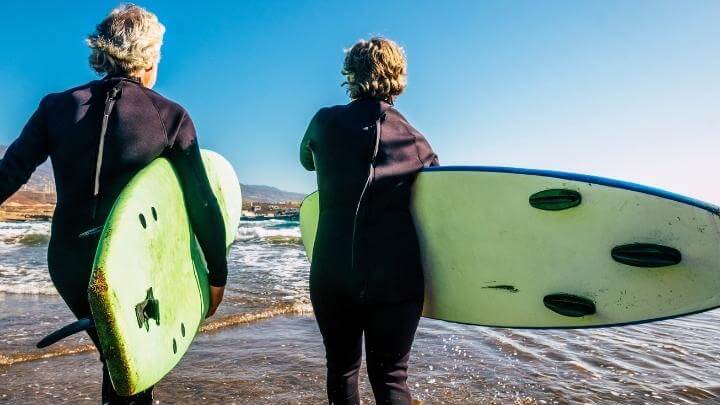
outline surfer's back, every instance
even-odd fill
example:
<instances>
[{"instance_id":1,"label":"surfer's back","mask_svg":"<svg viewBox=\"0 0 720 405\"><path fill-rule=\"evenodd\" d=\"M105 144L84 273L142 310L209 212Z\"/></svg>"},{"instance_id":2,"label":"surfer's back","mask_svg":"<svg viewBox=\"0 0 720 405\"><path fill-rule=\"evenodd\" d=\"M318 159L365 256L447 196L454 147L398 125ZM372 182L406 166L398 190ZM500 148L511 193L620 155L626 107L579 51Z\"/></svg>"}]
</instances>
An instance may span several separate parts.
<instances>
[{"instance_id":1,"label":"surfer's back","mask_svg":"<svg viewBox=\"0 0 720 405\"><path fill-rule=\"evenodd\" d=\"M91 224L93 200L92 190L97 161L99 135L107 91L120 82L121 92L109 121L100 176L100 191L96 219L102 223L117 195L137 172L161 154L177 140L187 145L195 140L195 131L178 131L184 120L190 120L185 111L181 106L131 79L119 77L93 81L66 91L49 95L44 98L34 117L28 124L37 135L37 142L45 142L45 148L51 159L56 180L58 202L54 219L54 228L64 231L53 235L61 238L66 234L73 236ZM17 153L38 154L39 148L24 148ZM179 132L182 139L177 139Z\"/></svg>"}]
</instances>

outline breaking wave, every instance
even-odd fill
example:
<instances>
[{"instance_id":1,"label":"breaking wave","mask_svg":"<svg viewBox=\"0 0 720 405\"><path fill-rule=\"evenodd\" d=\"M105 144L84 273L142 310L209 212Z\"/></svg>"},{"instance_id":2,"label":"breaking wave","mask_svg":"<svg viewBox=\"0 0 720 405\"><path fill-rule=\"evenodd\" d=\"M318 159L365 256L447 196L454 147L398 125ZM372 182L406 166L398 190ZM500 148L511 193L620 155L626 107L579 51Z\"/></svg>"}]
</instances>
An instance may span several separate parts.
<instances>
[{"instance_id":1,"label":"breaking wave","mask_svg":"<svg viewBox=\"0 0 720 405\"><path fill-rule=\"evenodd\" d=\"M236 236L236 241L245 242L267 242L277 244L297 244L300 240L300 232L297 221L275 220L262 221L241 223Z\"/></svg>"},{"instance_id":2,"label":"breaking wave","mask_svg":"<svg viewBox=\"0 0 720 405\"><path fill-rule=\"evenodd\" d=\"M216 319L212 318L201 327L200 332L210 332L243 324L247 324L261 321L278 316L287 315L299 315L312 313L312 306L308 303L297 302L295 303L287 303L281 304L262 310L224 316Z\"/></svg>"},{"instance_id":3,"label":"breaking wave","mask_svg":"<svg viewBox=\"0 0 720 405\"><path fill-rule=\"evenodd\" d=\"M20 235L9 236L3 239L3 242L10 245L15 244L29 246L47 246L50 239L50 234L40 233L25 233Z\"/></svg>"}]
</instances>

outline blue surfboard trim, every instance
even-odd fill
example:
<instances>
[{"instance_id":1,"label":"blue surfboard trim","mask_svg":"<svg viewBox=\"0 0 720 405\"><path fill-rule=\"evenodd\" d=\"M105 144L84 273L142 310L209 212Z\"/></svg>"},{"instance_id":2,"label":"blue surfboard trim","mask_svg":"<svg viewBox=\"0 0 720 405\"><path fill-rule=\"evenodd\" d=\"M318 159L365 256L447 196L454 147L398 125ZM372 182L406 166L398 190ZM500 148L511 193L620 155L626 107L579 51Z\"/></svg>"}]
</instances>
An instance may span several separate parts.
<instances>
[{"instance_id":1,"label":"blue surfboard trim","mask_svg":"<svg viewBox=\"0 0 720 405\"><path fill-rule=\"evenodd\" d=\"M627 190L646 194L682 203L702 209L716 215L720 215L720 207L695 199L656 188L645 186L639 184L596 176L564 172L548 170L529 169L495 166L436 166L423 169L423 172L431 173L436 172L482 172L505 173L548 177L594 184Z\"/></svg>"}]
</instances>

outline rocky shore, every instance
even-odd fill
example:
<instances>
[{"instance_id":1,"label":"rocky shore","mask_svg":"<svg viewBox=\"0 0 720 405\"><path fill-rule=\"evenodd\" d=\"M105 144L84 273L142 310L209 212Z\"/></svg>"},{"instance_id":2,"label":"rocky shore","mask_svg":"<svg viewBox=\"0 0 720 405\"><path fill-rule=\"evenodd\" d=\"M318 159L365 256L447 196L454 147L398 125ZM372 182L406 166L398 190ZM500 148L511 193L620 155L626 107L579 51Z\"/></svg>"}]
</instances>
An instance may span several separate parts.
<instances>
[{"instance_id":1,"label":"rocky shore","mask_svg":"<svg viewBox=\"0 0 720 405\"><path fill-rule=\"evenodd\" d=\"M34 204L30 205L16 204L9 202L0 207L0 221L24 221L45 220L49 220L52 216L54 208L54 204Z\"/></svg>"}]
</instances>

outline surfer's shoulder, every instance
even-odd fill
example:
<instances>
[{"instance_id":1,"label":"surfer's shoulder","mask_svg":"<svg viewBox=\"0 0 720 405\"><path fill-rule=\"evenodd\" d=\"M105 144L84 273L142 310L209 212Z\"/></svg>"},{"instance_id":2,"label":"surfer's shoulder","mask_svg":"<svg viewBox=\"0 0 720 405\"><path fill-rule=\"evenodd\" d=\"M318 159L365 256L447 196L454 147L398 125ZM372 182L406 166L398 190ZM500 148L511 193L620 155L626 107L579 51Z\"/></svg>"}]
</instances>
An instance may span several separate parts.
<instances>
[{"instance_id":1,"label":"surfer's shoulder","mask_svg":"<svg viewBox=\"0 0 720 405\"><path fill-rule=\"evenodd\" d=\"M342 104L323 107L315 114L314 120L327 126L332 124L332 122L338 119L344 119L350 116L357 114L358 106L357 99L347 104Z\"/></svg>"},{"instance_id":2,"label":"surfer's shoulder","mask_svg":"<svg viewBox=\"0 0 720 405\"><path fill-rule=\"evenodd\" d=\"M143 86L138 86L148 101L150 101L162 123L168 144L172 144L178 140L178 136L183 139L185 143L189 143L195 139L195 130L189 115L186 109L178 103L168 98L153 90ZM191 124L186 128L193 128L189 131L184 131L187 133L180 134L180 129L184 124Z\"/></svg>"},{"instance_id":3,"label":"surfer's shoulder","mask_svg":"<svg viewBox=\"0 0 720 405\"><path fill-rule=\"evenodd\" d=\"M391 126L397 129L404 128L404 130L399 132L413 137L416 142L420 139L424 139L423 133L412 125L406 118L403 114L398 111L394 106L390 105L385 110L385 120L391 123Z\"/></svg>"},{"instance_id":4,"label":"surfer's shoulder","mask_svg":"<svg viewBox=\"0 0 720 405\"><path fill-rule=\"evenodd\" d=\"M161 116L166 116L181 119L189 114L183 106L153 90L143 86L138 86L146 96L155 106L161 114Z\"/></svg>"},{"instance_id":5,"label":"surfer's shoulder","mask_svg":"<svg viewBox=\"0 0 720 405\"><path fill-rule=\"evenodd\" d=\"M61 92L49 94L60 97L64 95L76 95L82 93L87 93L91 92L94 87L101 85L102 81L100 80L95 80L73 87Z\"/></svg>"},{"instance_id":6,"label":"surfer's shoulder","mask_svg":"<svg viewBox=\"0 0 720 405\"><path fill-rule=\"evenodd\" d=\"M388 105L385 111L386 116L391 117L397 120L399 120L409 125L408 121L403 114L398 111L393 105Z\"/></svg>"},{"instance_id":7,"label":"surfer's shoulder","mask_svg":"<svg viewBox=\"0 0 720 405\"><path fill-rule=\"evenodd\" d=\"M312 118L310 126L316 129L320 127L327 127L328 123L333 113L332 111L338 106L330 106L328 107L323 107L318 110Z\"/></svg>"},{"instance_id":8,"label":"surfer's shoulder","mask_svg":"<svg viewBox=\"0 0 720 405\"><path fill-rule=\"evenodd\" d=\"M92 98L92 88L101 82L98 80L94 80L62 91L50 93L43 97L40 103L41 107L50 108L61 103L71 102L72 101L79 105L87 103Z\"/></svg>"},{"instance_id":9,"label":"surfer's shoulder","mask_svg":"<svg viewBox=\"0 0 720 405\"><path fill-rule=\"evenodd\" d=\"M417 131L404 115L397 110L394 106L390 105L385 110L386 119L396 122L401 124L410 130Z\"/></svg>"},{"instance_id":10,"label":"surfer's shoulder","mask_svg":"<svg viewBox=\"0 0 720 405\"><path fill-rule=\"evenodd\" d=\"M329 106L323 107L318 110L315 115L315 118L321 120L327 120L332 115L336 112L338 111L339 107L343 107L341 106L336 105L334 106Z\"/></svg>"}]
</instances>

